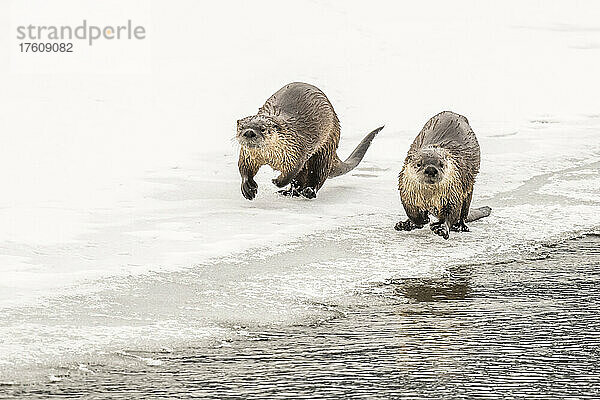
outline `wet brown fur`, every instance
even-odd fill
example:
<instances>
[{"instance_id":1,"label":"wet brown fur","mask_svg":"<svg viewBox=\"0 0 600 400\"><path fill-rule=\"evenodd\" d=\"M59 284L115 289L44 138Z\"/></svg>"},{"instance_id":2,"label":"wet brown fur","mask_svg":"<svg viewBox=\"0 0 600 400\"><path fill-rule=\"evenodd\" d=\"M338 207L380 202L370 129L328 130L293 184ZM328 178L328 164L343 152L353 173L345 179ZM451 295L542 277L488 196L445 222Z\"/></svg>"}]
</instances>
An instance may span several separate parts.
<instances>
[{"instance_id":1,"label":"wet brown fur","mask_svg":"<svg viewBox=\"0 0 600 400\"><path fill-rule=\"evenodd\" d=\"M246 198L251 199L256 195L257 186L253 179L261 166L268 165L281 173L273 182L281 188L292 182L290 190L282 193L292 195L303 195L307 197L314 197L327 178L343 174L355 166L345 165L336 154L340 137L340 126L338 118L330 102L323 92L314 86L304 83L292 83L283 87L268 99L255 116L246 117L238 122L238 135L250 123L260 123L267 126L264 143L258 147L245 146L242 142L238 163L242 181L242 192ZM370 139L360 157L359 162L370 143Z\"/></svg>"},{"instance_id":2,"label":"wet brown fur","mask_svg":"<svg viewBox=\"0 0 600 400\"><path fill-rule=\"evenodd\" d=\"M468 230L465 224L468 217L475 179L480 167L480 149L475 135L465 117L449 111L445 111L436 115L428 121L412 143L399 176L399 188L401 200L409 220L396 224L396 230L409 230L422 227L429 222L429 213L439 219L437 223L432 224L432 230L447 239L450 230ZM428 185L418 174L416 165L423 151L444 162L442 179L437 183Z\"/></svg>"}]
</instances>

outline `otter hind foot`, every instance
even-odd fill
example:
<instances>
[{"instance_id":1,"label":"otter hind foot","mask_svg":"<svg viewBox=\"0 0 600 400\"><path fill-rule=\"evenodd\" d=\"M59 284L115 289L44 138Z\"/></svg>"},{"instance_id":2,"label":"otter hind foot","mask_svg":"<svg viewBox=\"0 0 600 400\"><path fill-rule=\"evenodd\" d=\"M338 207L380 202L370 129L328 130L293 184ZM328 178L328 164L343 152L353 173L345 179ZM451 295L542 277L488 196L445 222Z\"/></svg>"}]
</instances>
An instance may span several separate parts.
<instances>
[{"instance_id":1,"label":"otter hind foot","mask_svg":"<svg viewBox=\"0 0 600 400\"><path fill-rule=\"evenodd\" d=\"M415 229L419 229L423 228L424 225L418 225L414 223L409 219L405 221L400 221L394 226L395 230L400 231L410 231Z\"/></svg>"},{"instance_id":2,"label":"otter hind foot","mask_svg":"<svg viewBox=\"0 0 600 400\"><path fill-rule=\"evenodd\" d=\"M443 237L446 241L449 237L449 232L448 225L444 222L434 222L436 223L431 223L430 226L431 230L436 234Z\"/></svg>"},{"instance_id":3,"label":"otter hind foot","mask_svg":"<svg viewBox=\"0 0 600 400\"><path fill-rule=\"evenodd\" d=\"M311 187L301 187L297 180L292 180L292 181L288 189L279 190L278 193L285 196L292 197L298 197L302 196L308 199L316 198L316 190Z\"/></svg>"},{"instance_id":4,"label":"otter hind foot","mask_svg":"<svg viewBox=\"0 0 600 400\"><path fill-rule=\"evenodd\" d=\"M311 199L316 198L316 191L311 187L306 187L300 192L302 196L308 199Z\"/></svg>"},{"instance_id":5,"label":"otter hind foot","mask_svg":"<svg viewBox=\"0 0 600 400\"><path fill-rule=\"evenodd\" d=\"M314 188L309 186L303 187L301 185L296 179L292 180L288 189L279 190L278 193L289 197L299 197L301 196L310 199L316 198L316 194L317 192Z\"/></svg>"},{"instance_id":6,"label":"otter hind foot","mask_svg":"<svg viewBox=\"0 0 600 400\"><path fill-rule=\"evenodd\" d=\"M294 187L293 186L288 189L280 190L276 192L287 197L298 197L301 195L299 191Z\"/></svg>"},{"instance_id":7,"label":"otter hind foot","mask_svg":"<svg viewBox=\"0 0 600 400\"><path fill-rule=\"evenodd\" d=\"M278 193L284 196L291 197L299 197L301 196L310 199L316 198L316 192L313 188L309 187L302 189L293 186L288 189L284 190L279 190Z\"/></svg>"},{"instance_id":8,"label":"otter hind foot","mask_svg":"<svg viewBox=\"0 0 600 400\"><path fill-rule=\"evenodd\" d=\"M465 225L464 221L459 221L459 222L453 225L452 224L451 230L455 232L469 232L470 230L466 224Z\"/></svg>"}]
</instances>

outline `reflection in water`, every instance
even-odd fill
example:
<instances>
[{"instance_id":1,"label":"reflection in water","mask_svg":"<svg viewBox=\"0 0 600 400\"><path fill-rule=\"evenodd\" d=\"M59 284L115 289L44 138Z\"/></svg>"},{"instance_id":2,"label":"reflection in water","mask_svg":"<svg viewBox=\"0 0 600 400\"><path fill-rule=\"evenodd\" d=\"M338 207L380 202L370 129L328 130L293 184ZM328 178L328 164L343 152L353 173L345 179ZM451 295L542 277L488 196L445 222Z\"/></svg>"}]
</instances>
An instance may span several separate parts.
<instances>
[{"instance_id":1,"label":"reflection in water","mask_svg":"<svg viewBox=\"0 0 600 400\"><path fill-rule=\"evenodd\" d=\"M450 277L448 278L431 279L423 278L411 278L393 282L399 286L394 290L399 294L403 295L418 302L430 302L448 300L463 300L470 296L471 290L469 286L469 282L465 279L458 277Z\"/></svg>"},{"instance_id":2,"label":"reflection in water","mask_svg":"<svg viewBox=\"0 0 600 400\"><path fill-rule=\"evenodd\" d=\"M119 368L114 365L94 365L95 374L84 373L51 385L8 387L6 394L25 397L146 398L182 397L215 398L314 398L318 397L371 398L528 398L600 398L600 236L589 236L545 249L541 257L512 262L469 266L449 271L448 277L436 279L403 279L384 286L371 286L348 301L332 306L338 317L316 325L248 330L248 339L217 343L212 346L168 352L136 355L159 361L137 369Z\"/></svg>"}]
</instances>

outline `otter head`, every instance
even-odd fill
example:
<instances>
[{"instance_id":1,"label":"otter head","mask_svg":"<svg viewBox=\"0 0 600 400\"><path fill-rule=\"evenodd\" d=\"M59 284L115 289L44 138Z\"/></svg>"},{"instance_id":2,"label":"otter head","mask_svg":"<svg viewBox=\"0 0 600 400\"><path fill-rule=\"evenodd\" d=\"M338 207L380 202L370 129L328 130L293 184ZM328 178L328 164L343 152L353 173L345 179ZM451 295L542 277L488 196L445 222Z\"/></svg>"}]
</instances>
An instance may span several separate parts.
<instances>
[{"instance_id":1,"label":"otter head","mask_svg":"<svg viewBox=\"0 0 600 400\"><path fill-rule=\"evenodd\" d=\"M419 180L423 183L433 185L440 183L448 173L448 169L451 162L443 149L436 147L426 147L418 150L414 156L412 157L411 164Z\"/></svg>"},{"instance_id":2,"label":"otter head","mask_svg":"<svg viewBox=\"0 0 600 400\"><path fill-rule=\"evenodd\" d=\"M265 147L277 140L277 133L280 129L280 125L273 117L261 115L252 116L246 117L237 121L237 131L236 138L242 147L253 148L260 148Z\"/></svg>"}]
</instances>

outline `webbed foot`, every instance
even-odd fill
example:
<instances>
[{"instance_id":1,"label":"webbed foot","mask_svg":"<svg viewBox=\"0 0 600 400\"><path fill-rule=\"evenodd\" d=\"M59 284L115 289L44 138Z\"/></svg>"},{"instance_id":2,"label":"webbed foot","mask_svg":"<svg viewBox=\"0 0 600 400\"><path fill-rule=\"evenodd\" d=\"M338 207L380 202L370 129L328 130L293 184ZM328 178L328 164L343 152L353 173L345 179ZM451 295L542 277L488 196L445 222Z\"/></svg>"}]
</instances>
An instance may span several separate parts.
<instances>
[{"instance_id":1,"label":"webbed foot","mask_svg":"<svg viewBox=\"0 0 600 400\"><path fill-rule=\"evenodd\" d=\"M449 232L448 225L444 222L437 222L430 224L430 227L433 232L438 235L443 237L444 239L448 239L449 237Z\"/></svg>"},{"instance_id":2,"label":"webbed foot","mask_svg":"<svg viewBox=\"0 0 600 400\"><path fill-rule=\"evenodd\" d=\"M306 187L301 191L301 195L308 199L311 199L316 198L316 192L313 188L309 187Z\"/></svg>"},{"instance_id":3,"label":"webbed foot","mask_svg":"<svg viewBox=\"0 0 600 400\"><path fill-rule=\"evenodd\" d=\"M423 227L423 225L417 225L413 223L409 218L408 220L404 221L400 221L395 225L394 229L398 231L410 231L415 229L419 229Z\"/></svg>"},{"instance_id":4,"label":"webbed foot","mask_svg":"<svg viewBox=\"0 0 600 400\"><path fill-rule=\"evenodd\" d=\"M284 196L291 197L298 197L302 195L301 191L298 184L296 180L292 180L288 189L283 189L276 192Z\"/></svg>"},{"instance_id":5,"label":"webbed foot","mask_svg":"<svg viewBox=\"0 0 600 400\"><path fill-rule=\"evenodd\" d=\"M302 194L293 186L288 189L280 190L276 192L284 196L291 197L298 197Z\"/></svg>"},{"instance_id":6,"label":"webbed foot","mask_svg":"<svg viewBox=\"0 0 600 400\"><path fill-rule=\"evenodd\" d=\"M252 179L246 179L248 180L243 180L241 186L241 191L244 197L249 200L253 200L255 197L257 193L258 189L258 184Z\"/></svg>"},{"instance_id":7,"label":"webbed foot","mask_svg":"<svg viewBox=\"0 0 600 400\"><path fill-rule=\"evenodd\" d=\"M453 225L452 224L451 230L457 232L469 232L470 230L466 224L465 225L464 221L459 221L459 222Z\"/></svg>"}]
</instances>

